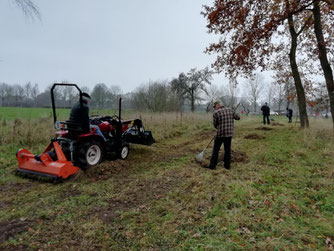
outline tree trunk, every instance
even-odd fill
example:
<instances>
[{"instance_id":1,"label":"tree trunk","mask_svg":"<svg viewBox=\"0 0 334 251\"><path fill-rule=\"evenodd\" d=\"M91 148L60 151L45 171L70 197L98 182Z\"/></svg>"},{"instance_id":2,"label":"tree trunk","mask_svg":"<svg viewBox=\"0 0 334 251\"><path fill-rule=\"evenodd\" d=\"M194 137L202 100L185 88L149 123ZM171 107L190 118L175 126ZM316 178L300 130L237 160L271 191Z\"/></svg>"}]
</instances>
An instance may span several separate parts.
<instances>
[{"instance_id":1,"label":"tree trunk","mask_svg":"<svg viewBox=\"0 0 334 251\"><path fill-rule=\"evenodd\" d=\"M314 27L314 29L317 41L317 45L319 50L319 54L318 56L320 60L321 66L323 70L329 97L330 103L330 108L332 116L333 127L334 129L334 86L333 73L330 65L328 61L327 54L326 46L322 30L321 18L321 14L319 4L316 0L313 4Z\"/></svg>"},{"instance_id":2,"label":"tree trunk","mask_svg":"<svg viewBox=\"0 0 334 251\"><path fill-rule=\"evenodd\" d=\"M194 91L192 88L191 93L191 111L194 112L195 110L195 102Z\"/></svg>"},{"instance_id":3,"label":"tree trunk","mask_svg":"<svg viewBox=\"0 0 334 251\"><path fill-rule=\"evenodd\" d=\"M296 60L297 38L297 34L294 27L294 24L292 15L290 15L288 19L289 25L289 29L291 37L291 46L289 55L290 63L296 89L298 101L299 110L301 126L303 128L308 128L309 124L306 107L306 101L304 87L303 87Z\"/></svg>"}]
</instances>

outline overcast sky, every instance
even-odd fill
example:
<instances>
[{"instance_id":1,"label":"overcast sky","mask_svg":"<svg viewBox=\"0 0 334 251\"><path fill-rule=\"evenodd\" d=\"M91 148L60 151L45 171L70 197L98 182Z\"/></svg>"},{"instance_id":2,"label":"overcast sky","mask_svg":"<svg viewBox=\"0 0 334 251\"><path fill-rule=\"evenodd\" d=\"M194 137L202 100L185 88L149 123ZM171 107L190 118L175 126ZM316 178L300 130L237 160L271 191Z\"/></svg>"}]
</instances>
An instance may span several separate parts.
<instances>
[{"instance_id":1,"label":"overcast sky","mask_svg":"<svg viewBox=\"0 0 334 251\"><path fill-rule=\"evenodd\" d=\"M213 0L118 0L59 0L55 1L47 0L34 0L41 14L41 20L27 18L17 7L12 0L1 0L0 5L0 30L1 34L0 51L0 82L24 84L28 81L39 84L41 90L56 81L67 81L92 88L96 83L104 83L108 85L119 85L124 92L132 91L141 84L151 81L169 79L177 77L179 73L189 71L192 67L203 68L211 64L215 58L203 53L210 41L214 41L214 36L206 33L206 21L201 14L203 4L212 4ZM215 77L215 84L224 83L225 78L221 75Z\"/></svg>"}]
</instances>

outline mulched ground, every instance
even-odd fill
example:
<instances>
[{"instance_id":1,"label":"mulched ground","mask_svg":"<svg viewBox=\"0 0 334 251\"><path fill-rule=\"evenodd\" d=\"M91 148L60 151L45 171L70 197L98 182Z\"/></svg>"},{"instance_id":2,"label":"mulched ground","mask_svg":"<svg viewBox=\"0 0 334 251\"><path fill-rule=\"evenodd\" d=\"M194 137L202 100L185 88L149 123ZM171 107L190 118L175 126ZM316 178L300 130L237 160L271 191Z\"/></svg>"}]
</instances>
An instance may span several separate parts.
<instances>
[{"instance_id":1,"label":"mulched ground","mask_svg":"<svg viewBox=\"0 0 334 251\"><path fill-rule=\"evenodd\" d=\"M246 153L241 151L231 149L231 162L234 163L248 163L249 161L249 159ZM219 154L219 162L223 162L224 158L224 152L221 150ZM207 156L206 154L205 160L206 160L209 161L211 157L211 156L209 153ZM204 165L205 163L205 161L204 160Z\"/></svg>"},{"instance_id":2,"label":"mulched ground","mask_svg":"<svg viewBox=\"0 0 334 251\"><path fill-rule=\"evenodd\" d=\"M273 126L284 126L286 125L276 122L278 123L274 122L270 124Z\"/></svg>"},{"instance_id":3,"label":"mulched ground","mask_svg":"<svg viewBox=\"0 0 334 251\"><path fill-rule=\"evenodd\" d=\"M274 129L269 127L264 126L262 127L254 128L257 130L270 131Z\"/></svg>"},{"instance_id":4,"label":"mulched ground","mask_svg":"<svg viewBox=\"0 0 334 251\"><path fill-rule=\"evenodd\" d=\"M247 135L243 138L248 139L265 139L265 137L261 135L259 135L255 133L252 133Z\"/></svg>"},{"instance_id":5,"label":"mulched ground","mask_svg":"<svg viewBox=\"0 0 334 251\"><path fill-rule=\"evenodd\" d=\"M3 184L0 185L0 195L3 194L4 194L9 197L10 196L14 195L19 192L22 191L26 191L32 188L33 186L34 185L30 182L29 181L25 182L19 183L14 182Z\"/></svg>"},{"instance_id":6,"label":"mulched ground","mask_svg":"<svg viewBox=\"0 0 334 251\"><path fill-rule=\"evenodd\" d=\"M9 220L1 222L0 223L0 244L4 243L4 242L18 234L20 234L28 230L29 226L30 226L31 222L24 219L20 220L15 220L9 221Z\"/></svg>"},{"instance_id":7,"label":"mulched ground","mask_svg":"<svg viewBox=\"0 0 334 251\"><path fill-rule=\"evenodd\" d=\"M95 208L92 214L98 216L104 223L109 224L119 217L121 212L133 210L142 211L149 210L150 205L149 204L153 201L163 197L174 187L181 183L183 179L179 174L178 170L174 170L176 171L171 171L165 174L163 177L151 180L147 180L137 184L135 190L131 190L121 197L115 198L110 199L108 207L103 208L99 207Z\"/></svg>"}]
</instances>

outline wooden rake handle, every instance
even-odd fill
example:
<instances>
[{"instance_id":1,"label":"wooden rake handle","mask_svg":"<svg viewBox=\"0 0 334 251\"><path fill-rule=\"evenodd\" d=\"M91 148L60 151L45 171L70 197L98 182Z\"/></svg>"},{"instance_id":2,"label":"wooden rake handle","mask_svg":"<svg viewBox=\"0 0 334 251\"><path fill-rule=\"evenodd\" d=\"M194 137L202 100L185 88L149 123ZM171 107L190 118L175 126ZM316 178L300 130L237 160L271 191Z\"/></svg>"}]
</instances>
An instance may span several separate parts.
<instances>
[{"instance_id":1,"label":"wooden rake handle","mask_svg":"<svg viewBox=\"0 0 334 251\"><path fill-rule=\"evenodd\" d=\"M215 137L214 135L208 144L205 148L206 149L207 149L214 139Z\"/></svg>"}]
</instances>

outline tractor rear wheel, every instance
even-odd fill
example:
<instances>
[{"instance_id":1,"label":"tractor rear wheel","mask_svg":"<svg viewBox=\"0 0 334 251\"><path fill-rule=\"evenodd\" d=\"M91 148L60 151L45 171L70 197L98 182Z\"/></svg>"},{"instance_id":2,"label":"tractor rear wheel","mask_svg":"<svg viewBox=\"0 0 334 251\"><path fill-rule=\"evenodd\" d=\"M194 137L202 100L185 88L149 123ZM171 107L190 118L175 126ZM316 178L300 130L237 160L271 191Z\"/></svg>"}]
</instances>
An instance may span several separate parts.
<instances>
[{"instance_id":1,"label":"tractor rear wheel","mask_svg":"<svg viewBox=\"0 0 334 251\"><path fill-rule=\"evenodd\" d=\"M103 155L103 149L100 143L98 142L86 142L79 147L78 156L78 160L80 168L85 170L91 166L94 166L98 164L102 161Z\"/></svg>"}]
</instances>

